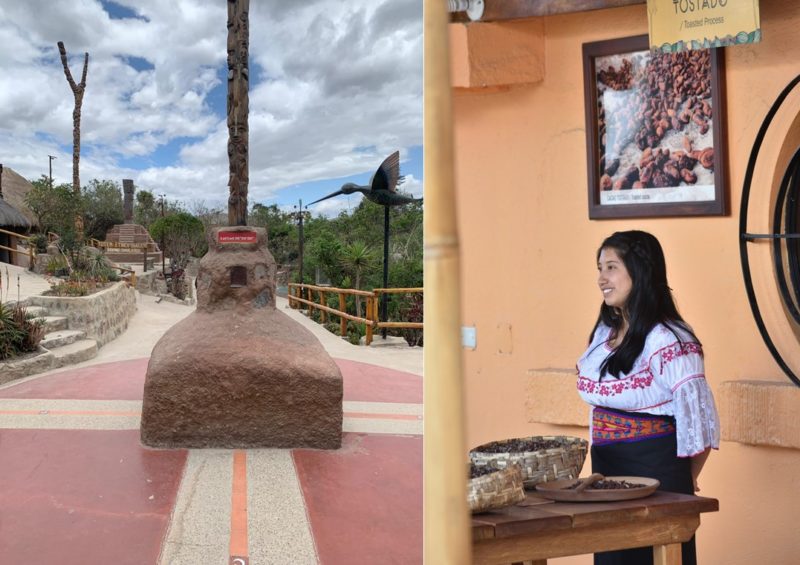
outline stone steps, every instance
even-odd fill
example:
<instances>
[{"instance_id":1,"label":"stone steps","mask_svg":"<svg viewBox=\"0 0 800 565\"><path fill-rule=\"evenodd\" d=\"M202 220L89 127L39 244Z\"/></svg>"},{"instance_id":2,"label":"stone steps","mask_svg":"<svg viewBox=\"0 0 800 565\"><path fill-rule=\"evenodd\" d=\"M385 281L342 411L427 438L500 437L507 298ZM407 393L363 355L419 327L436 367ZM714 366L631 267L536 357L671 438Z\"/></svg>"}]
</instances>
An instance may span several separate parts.
<instances>
[{"instance_id":1,"label":"stone steps","mask_svg":"<svg viewBox=\"0 0 800 565\"><path fill-rule=\"evenodd\" d=\"M34 374L82 362L96 357L98 349L97 340L85 338L86 332L79 330L70 330L68 318L64 316L49 316L48 308L40 306L29 306L25 309L37 319L43 321L46 332L40 344L39 353L23 355L22 358L0 363L0 384Z\"/></svg>"},{"instance_id":2,"label":"stone steps","mask_svg":"<svg viewBox=\"0 0 800 565\"><path fill-rule=\"evenodd\" d=\"M60 330L52 332L46 334L40 343L40 345L46 349L51 350L73 343L84 338L86 332L78 330Z\"/></svg>"},{"instance_id":3,"label":"stone steps","mask_svg":"<svg viewBox=\"0 0 800 565\"><path fill-rule=\"evenodd\" d=\"M26 306L26 312L36 318L41 318L47 316L48 312L47 308L39 306Z\"/></svg>"},{"instance_id":4,"label":"stone steps","mask_svg":"<svg viewBox=\"0 0 800 565\"><path fill-rule=\"evenodd\" d=\"M41 316L37 318L44 322L45 329L47 333L59 331L68 329L69 323L67 317L63 316Z\"/></svg>"},{"instance_id":5,"label":"stone steps","mask_svg":"<svg viewBox=\"0 0 800 565\"><path fill-rule=\"evenodd\" d=\"M49 316L48 308L41 306L26 306L26 312L37 320L41 320L44 324L46 333L52 332L60 330L64 330L68 328L68 318L61 316Z\"/></svg>"},{"instance_id":6,"label":"stone steps","mask_svg":"<svg viewBox=\"0 0 800 565\"><path fill-rule=\"evenodd\" d=\"M97 353L97 342L92 339L81 339L69 344L60 346L50 350L54 357L54 361L53 368L59 368L67 365L76 364L96 357Z\"/></svg>"}]
</instances>

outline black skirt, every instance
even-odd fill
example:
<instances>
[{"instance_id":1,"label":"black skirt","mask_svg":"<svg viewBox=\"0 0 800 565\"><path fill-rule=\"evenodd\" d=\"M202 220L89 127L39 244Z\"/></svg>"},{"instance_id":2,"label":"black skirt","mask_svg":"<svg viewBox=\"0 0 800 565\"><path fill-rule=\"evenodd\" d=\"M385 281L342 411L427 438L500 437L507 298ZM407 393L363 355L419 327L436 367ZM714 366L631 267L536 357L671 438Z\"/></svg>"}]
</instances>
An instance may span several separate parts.
<instances>
[{"instance_id":1,"label":"black skirt","mask_svg":"<svg viewBox=\"0 0 800 565\"><path fill-rule=\"evenodd\" d=\"M592 471L607 476L637 476L654 478L660 481L659 490L688 494L694 494L691 473L691 458L677 458L677 436L673 433L667 436L630 442L622 442L603 445L593 445L591 449ZM594 565L653 565L653 551L651 547L598 553L594 557ZM696 565L695 540L693 536L689 541L682 544L682 565Z\"/></svg>"}]
</instances>

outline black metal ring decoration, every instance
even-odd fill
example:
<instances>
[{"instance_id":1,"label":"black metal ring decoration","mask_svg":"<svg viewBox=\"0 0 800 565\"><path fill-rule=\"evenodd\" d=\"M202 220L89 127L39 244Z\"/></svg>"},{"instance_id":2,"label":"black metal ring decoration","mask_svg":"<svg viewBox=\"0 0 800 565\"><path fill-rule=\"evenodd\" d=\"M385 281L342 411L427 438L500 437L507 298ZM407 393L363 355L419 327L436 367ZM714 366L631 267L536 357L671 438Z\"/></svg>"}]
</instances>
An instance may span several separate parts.
<instances>
[{"instance_id":1,"label":"black metal ring decoration","mask_svg":"<svg viewBox=\"0 0 800 565\"><path fill-rule=\"evenodd\" d=\"M781 264L781 240L787 240L790 277L795 293L800 293L800 238L797 206L800 201L800 149L795 153L782 180L773 217L773 229L771 234L748 234L747 229L747 217L751 185L757 158L768 129L780 107L790 93L800 82L799 74L784 89L776 99L766 116L755 139L746 170L742 194L739 225L740 237L739 245L743 276L746 290L751 309L759 331L768 349L779 366L794 384L800 387L800 381L782 357L770 336L760 312L752 280L746 243L759 239L771 239L773 243L773 255L776 266ZM800 313L794 303L800 300L800 296L792 297L792 292L781 269L776 268L779 289L783 300L792 316L800 323ZM780 233L781 217L785 206L785 233Z\"/></svg>"},{"instance_id":2,"label":"black metal ring decoration","mask_svg":"<svg viewBox=\"0 0 800 565\"><path fill-rule=\"evenodd\" d=\"M785 216L784 225L786 235L795 234L797 230L797 208L793 208L790 204L797 202L798 190L800 183L800 149L798 149L793 156L782 180L776 202L773 220L773 233L778 236L777 227L781 225L781 219ZM800 256L797 255L795 247L800 241L793 239L786 239L789 277L793 284L795 296L787 283L784 270L776 267L776 275L780 292L787 309L796 323L800 324L800 311L795 303L797 299L796 293L800 292L798 282L798 268L800 264ZM781 238L774 238L773 243L773 254L775 265L782 265ZM788 204L785 208L784 215L784 204Z\"/></svg>"}]
</instances>

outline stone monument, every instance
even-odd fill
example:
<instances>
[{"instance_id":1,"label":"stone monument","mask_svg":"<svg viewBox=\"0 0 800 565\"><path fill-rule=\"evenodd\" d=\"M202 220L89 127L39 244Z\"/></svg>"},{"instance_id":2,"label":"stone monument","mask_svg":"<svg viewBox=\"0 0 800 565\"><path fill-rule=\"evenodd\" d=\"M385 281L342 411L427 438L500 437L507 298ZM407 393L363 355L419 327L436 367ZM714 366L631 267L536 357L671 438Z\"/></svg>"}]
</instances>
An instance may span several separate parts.
<instances>
[{"instance_id":1,"label":"stone monument","mask_svg":"<svg viewBox=\"0 0 800 565\"><path fill-rule=\"evenodd\" d=\"M134 185L132 179L123 179L123 187L124 199L123 204L124 224L133 224Z\"/></svg>"},{"instance_id":2,"label":"stone monument","mask_svg":"<svg viewBox=\"0 0 800 565\"><path fill-rule=\"evenodd\" d=\"M103 249L108 259L116 264L127 263L136 263L143 262L146 255L148 263L157 264L161 262L162 252L145 227L134 223L133 216L134 195L135 189L133 179L123 179L123 224L114 225L111 229L106 232L105 240L97 244Z\"/></svg>"},{"instance_id":3,"label":"stone monument","mask_svg":"<svg viewBox=\"0 0 800 565\"><path fill-rule=\"evenodd\" d=\"M147 370L142 406L141 437L143 444L155 447L303 447L334 449L341 447L343 383L340 371L314 335L275 308L276 264L268 250L265 229L247 227L247 102L248 0L228 0L228 110L230 177L229 227L212 229L208 235L209 251L200 261L197 280L197 310L170 329L154 347Z\"/></svg>"},{"instance_id":4,"label":"stone monument","mask_svg":"<svg viewBox=\"0 0 800 565\"><path fill-rule=\"evenodd\" d=\"M333 449L341 446L342 412L342 379L339 369L313 334L275 308L275 262L266 247L265 229L237 226L213 229L208 236L209 251L199 264L197 310L169 330L155 346L147 369L141 425L142 443L155 447L306 447Z\"/></svg>"}]
</instances>

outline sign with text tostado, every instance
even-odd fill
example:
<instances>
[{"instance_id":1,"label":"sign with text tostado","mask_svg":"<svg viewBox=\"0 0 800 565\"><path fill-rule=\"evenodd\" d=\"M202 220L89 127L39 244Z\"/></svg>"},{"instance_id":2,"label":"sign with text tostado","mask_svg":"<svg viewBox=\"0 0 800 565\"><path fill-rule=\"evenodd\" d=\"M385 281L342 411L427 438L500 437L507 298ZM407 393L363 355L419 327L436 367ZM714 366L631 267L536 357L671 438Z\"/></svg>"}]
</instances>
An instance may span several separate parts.
<instances>
[{"instance_id":1,"label":"sign with text tostado","mask_svg":"<svg viewBox=\"0 0 800 565\"><path fill-rule=\"evenodd\" d=\"M256 232L250 231L218 231L218 241L220 244L225 243L256 243L257 240L257 236Z\"/></svg>"},{"instance_id":2,"label":"sign with text tostado","mask_svg":"<svg viewBox=\"0 0 800 565\"><path fill-rule=\"evenodd\" d=\"M759 4L759 0L647 0L649 28L649 40L651 49L672 53L693 49L701 49L759 42L761 38Z\"/></svg>"}]
</instances>

